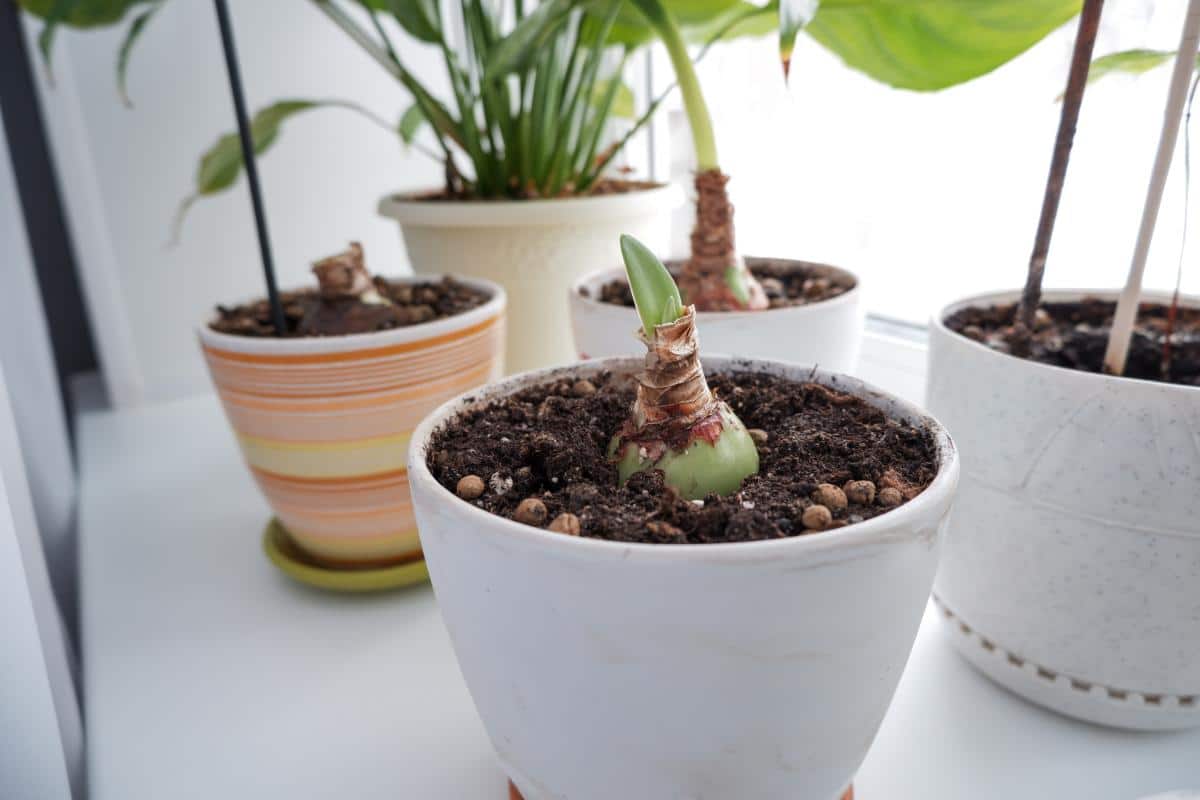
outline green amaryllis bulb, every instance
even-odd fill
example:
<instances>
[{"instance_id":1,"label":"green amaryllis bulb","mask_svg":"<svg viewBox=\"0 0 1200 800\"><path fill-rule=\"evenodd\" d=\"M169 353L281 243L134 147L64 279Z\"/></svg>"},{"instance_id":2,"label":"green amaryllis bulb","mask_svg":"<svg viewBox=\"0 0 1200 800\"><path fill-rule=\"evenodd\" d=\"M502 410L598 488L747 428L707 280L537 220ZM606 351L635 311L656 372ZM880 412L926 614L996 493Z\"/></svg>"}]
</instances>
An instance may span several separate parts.
<instances>
[{"instance_id":1,"label":"green amaryllis bulb","mask_svg":"<svg viewBox=\"0 0 1200 800\"><path fill-rule=\"evenodd\" d=\"M681 305L678 290L665 267L637 240L623 235L621 247L631 287L643 327L639 335L648 348L645 370L637 375L637 397L630 416L609 446L609 457L616 463L621 484L638 471L661 469L667 484L689 499L700 499L711 493L723 495L736 492L745 478L758 472L758 452L745 427L726 403L717 400L709 389L699 359L694 307Z\"/></svg>"}]
</instances>

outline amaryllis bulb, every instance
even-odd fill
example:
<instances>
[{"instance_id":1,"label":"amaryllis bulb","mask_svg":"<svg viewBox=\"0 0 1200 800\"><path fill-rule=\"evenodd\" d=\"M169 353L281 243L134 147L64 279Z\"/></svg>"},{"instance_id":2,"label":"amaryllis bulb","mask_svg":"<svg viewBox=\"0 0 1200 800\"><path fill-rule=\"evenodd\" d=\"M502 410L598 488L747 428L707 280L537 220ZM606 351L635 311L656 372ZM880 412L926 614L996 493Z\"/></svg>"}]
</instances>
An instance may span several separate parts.
<instances>
[{"instance_id":1,"label":"amaryllis bulb","mask_svg":"<svg viewBox=\"0 0 1200 800\"><path fill-rule=\"evenodd\" d=\"M745 478L758 472L758 451L746 428L727 404L716 399L708 387L700 362L694 306L681 307L677 289L664 265L633 237L623 236L621 242L630 284L644 328L638 334L647 347L646 368L637 375L637 396L630 416L610 444L609 457L616 463L621 484L638 471L661 469L666 483L687 499L700 499L711 493L722 495L736 492Z\"/></svg>"}]
</instances>

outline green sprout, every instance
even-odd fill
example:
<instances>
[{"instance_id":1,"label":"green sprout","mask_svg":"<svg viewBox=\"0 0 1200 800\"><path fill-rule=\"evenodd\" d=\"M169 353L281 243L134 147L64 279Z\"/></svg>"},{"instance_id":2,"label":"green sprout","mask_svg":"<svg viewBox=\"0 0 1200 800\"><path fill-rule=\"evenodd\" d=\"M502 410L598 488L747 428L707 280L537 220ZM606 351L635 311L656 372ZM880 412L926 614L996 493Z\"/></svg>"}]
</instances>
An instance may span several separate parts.
<instances>
[{"instance_id":1,"label":"green sprout","mask_svg":"<svg viewBox=\"0 0 1200 800\"><path fill-rule=\"evenodd\" d=\"M653 469L662 470L666 483L688 499L702 499L710 493L726 495L737 491L745 478L758 472L758 451L745 426L728 405L716 399L708 387L700 361L694 307L684 307L677 286L665 266L642 243L627 235L621 237L621 248L630 285L641 321L643 338L649 351L645 371L637 376L639 387L631 416L611 442L608 455L615 462L622 485L635 473Z\"/></svg>"}]
</instances>

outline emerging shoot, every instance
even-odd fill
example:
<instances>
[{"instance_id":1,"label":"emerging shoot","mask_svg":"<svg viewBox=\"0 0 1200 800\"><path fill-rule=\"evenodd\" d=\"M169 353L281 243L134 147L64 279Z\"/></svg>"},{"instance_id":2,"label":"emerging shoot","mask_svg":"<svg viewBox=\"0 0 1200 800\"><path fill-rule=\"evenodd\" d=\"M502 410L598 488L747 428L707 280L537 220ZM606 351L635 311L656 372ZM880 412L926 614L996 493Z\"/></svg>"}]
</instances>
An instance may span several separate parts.
<instances>
[{"instance_id":1,"label":"emerging shoot","mask_svg":"<svg viewBox=\"0 0 1200 800\"><path fill-rule=\"evenodd\" d=\"M682 306L679 291L664 265L644 246L633 237L621 236L621 247L631 288L643 328L638 334L647 347L645 370L637 375L637 395L631 414L610 444L609 455L617 465L622 485L635 473L647 470L662 470L666 483L688 499L702 499L710 493L725 495L737 491L745 477L758 473L758 453L750 433L725 402L717 400L708 387L699 358L694 306Z\"/></svg>"}]
</instances>

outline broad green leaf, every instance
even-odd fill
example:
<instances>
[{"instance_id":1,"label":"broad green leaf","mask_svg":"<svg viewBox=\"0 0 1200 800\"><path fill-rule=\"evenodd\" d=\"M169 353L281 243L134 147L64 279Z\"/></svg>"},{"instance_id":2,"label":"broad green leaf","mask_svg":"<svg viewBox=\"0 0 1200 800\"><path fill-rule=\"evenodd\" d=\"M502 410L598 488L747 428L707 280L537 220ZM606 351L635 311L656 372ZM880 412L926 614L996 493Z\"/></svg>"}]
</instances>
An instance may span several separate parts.
<instances>
[{"instance_id":1,"label":"broad green leaf","mask_svg":"<svg viewBox=\"0 0 1200 800\"><path fill-rule=\"evenodd\" d=\"M420 41L436 44L441 42L440 20L435 0L387 0L383 4L392 14L404 30Z\"/></svg>"},{"instance_id":2,"label":"broad green leaf","mask_svg":"<svg viewBox=\"0 0 1200 800\"><path fill-rule=\"evenodd\" d=\"M683 308L681 295L670 273L658 258L641 241L624 233L620 238L620 247L636 308L643 323L643 328L647 337L653 337L656 326L676 320Z\"/></svg>"},{"instance_id":3,"label":"broad green leaf","mask_svg":"<svg viewBox=\"0 0 1200 800\"><path fill-rule=\"evenodd\" d=\"M414 141L419 129L429 122L418 104L414 103L403 114L398 125L399 135L406 145L411 145Z\"/></svg>"},{"instance_id":4,"label":"broad green leaf","mask_svg":"<svg viewBox=\"0 0 1200 800\"><path fill-rule=\"evenodd\" d=\"M631 88L621 80L618 75L610 78L596 82L589 102L592 107L598 109L603 108L610 91L616 91L609 112L609 116L625 119L634 119L636 115L636 107L634 94ZM617 85L614 90L612 85L615 81Z\"/></svg>"},{"instance_id":5,"label":"broad green leaf","mask_svg":"<svg viewBox=\"0 0 1200 800\"><path fill-rule=\"evenodd\" d=\"M824 0L806 31L819 43L840 57L845 63L879 81L895 87L930 92L962 83L990 72L1026 50L1078 13L1082 0L861 0Z\"/></svg>"},{"instance_id":6,"label":"broad green leaf","mask_svg":"<svg viewBox=\"0 0 1200 800\"><path fill-rule=\"evenodd\" d=\"M779 0L779 22L780 56L785 78L789 75L792 55L797 35L813 18L817 12L820 0Z\"/></svg>"},{"instance_id":7,"label":"broad green leaf","mask_svg":"<svg viewBox=\"0 0 1200 800\"><path fill-rule=\"evenodd\" d=\"M141 12L134 18L126 32L118 52L117 67L117 74L118 90L123 101L127 106L131 106L132 102L127 90L127 72L129 60L133 46L154 14L162 7L163 0L158 0L149 9Z\"/></svg>"},{"instance_id":8,"label":"broad green leaf","mask_svg":"<svg viewBox=\"0 0 1200 800\"><path fill-rule=\"evenodd\" d=\"M565 25L577 0L545 0L518 22L508 34L498 41L489 54L484 70L485 81L497 81L507 75L528 69L557 32Z\"/></svg>"}]
</instances>

